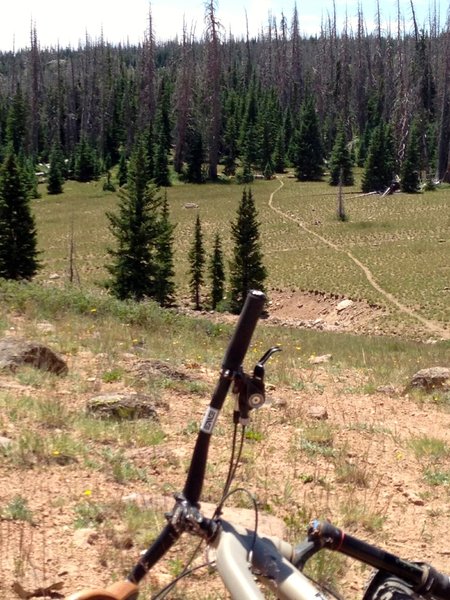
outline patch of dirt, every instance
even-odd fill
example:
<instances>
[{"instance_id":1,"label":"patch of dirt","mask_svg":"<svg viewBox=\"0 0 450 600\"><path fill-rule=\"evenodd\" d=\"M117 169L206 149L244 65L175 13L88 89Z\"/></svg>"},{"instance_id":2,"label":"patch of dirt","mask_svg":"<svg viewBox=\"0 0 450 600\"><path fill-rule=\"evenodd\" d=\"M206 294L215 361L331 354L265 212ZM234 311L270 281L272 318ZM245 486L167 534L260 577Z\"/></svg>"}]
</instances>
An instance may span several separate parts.
<instances>
[{"instance_id":1,"label":"patch of dirt","mask_svg":"<svg viewBox=\"0 0 450 600\"><path fill-rule=\"evenodd\" d=\"M380 318L387 314L386 308L366 301L350 299L346 297L317 291L309 291L272 289L268 291L267 322L275 325L300 327L325 331L348 332L363 334L384 335L386 332L380 322ZM192 303L187 297L180 301L178 310L183 313L195 317L202 317L206 316L214 322L222 322L233 323L238 317L229 313L216 312L203 310L199 311L192 309Z\"/></svg>"},{"instance_id":2,"label":"patch of dirt","mask_svg":"<svg viewBox=\"0 0 450 600\"><path fill-rule=\"evenodd\" d=\"M342 296L327 294L317 291L306 292L300 291L270 290L269 322L280 324L293 325L320 330L362 333L379 331L378 319L387 312L380 306L359 300L352 300Z\"/></svg>"}]
</instances>

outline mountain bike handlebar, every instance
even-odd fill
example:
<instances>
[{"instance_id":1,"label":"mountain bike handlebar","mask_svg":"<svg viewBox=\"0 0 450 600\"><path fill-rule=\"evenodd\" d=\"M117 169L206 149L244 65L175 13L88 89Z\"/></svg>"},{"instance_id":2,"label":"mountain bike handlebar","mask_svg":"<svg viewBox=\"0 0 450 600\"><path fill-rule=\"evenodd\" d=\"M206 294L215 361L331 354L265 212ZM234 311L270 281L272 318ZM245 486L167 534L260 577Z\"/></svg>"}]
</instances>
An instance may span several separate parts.
<instances>
[{"instance_id":1,"label":"mountain bike handlebar","mask_svg":"<svg viewBox=\"0 0 450 600\"><path fill-rule=\"evenodd\" d=\"M279 347L271 348L256 365L251 378L243 372L242 365L265 302L264 293L252 290L247 297L234 331L226 350L217 384L201 422L183 492L175 496L176 503L172 512L167 515L168 522L157 538L140 558L125 581L116 583L103 590L86 590L70 596L68 600L136 600L139 592L138 584L148 572L168 551L185 531L203 538L216 553L216 568L232 597L241 600L260 600L264 597L255 582L255 576L275 592L278 598L288 600L325 600L320 589L309 581L301 571L308 559L321 549L326 548L341 552L402 579L424 598L440 600L450 600L450 578L428 565L408 562L346 534L329 523L316 521L311 524L307 539L295 548L283 540L261 536L255 531L243 530L219 517L223 500L212 519L206 518L200 513L199 503L205 476L210 439L231 384L238 400L234 424L246 422L250 410L264 404L264 364ZM364 596L365 600L376 597L370 594Z\"/></svg>"},{"instance_id":2,"label":"mountain bike handlebar","mask_svg":"<svg viewBox=\"0 0 450 600\"><path fill-rule=\"evenodd\" d=\"M439 600L450 600L450 577L438 571L429 564L408 561L348 534L328 522L315 520L311 524L308 530L308 540L314 544L316 550L323 548L334 550L398 577L409 584L415 592L429 598L435 598ZM294 560L294 564L299 561Z\"/></svg>"},{"instance_id":3,"label":"mountain bike handlebar","mask_svg":"<svg viewBox=\"0 0 450 600\"><path fill-rule=\"evenodd\" d=\"M200 498L205 476L210 439L218 416L223 405L235 373L240 369L265 302L265 296L261 291L252 290L248 294L233 334L225 353L219 380L203 418L197 438L182 496L191 506L196 506ZM174 524L169 523L151 546L141 558L128 577L129 581L138 584L146 574L170 548L178 538L181 533Z\"/></svg>"}]
</instances>

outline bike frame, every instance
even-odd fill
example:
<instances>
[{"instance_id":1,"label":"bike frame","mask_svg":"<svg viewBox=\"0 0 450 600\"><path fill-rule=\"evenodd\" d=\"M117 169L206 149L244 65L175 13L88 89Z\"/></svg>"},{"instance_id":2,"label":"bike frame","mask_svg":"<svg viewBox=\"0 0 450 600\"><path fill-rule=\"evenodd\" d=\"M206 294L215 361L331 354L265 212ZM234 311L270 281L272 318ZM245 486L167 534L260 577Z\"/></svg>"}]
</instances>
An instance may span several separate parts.
<instances>
[{"instance_id":1,"label":"bike frame","mask_svg":"<svg viewBox=\"0 0 450 600\"><path fill-rule=\"evenodd\" d=\"M232 598L236 600L263 600L264 596L255 581L255 576L266 587L275 593L280 600L326 600L319 590L314 586L309 579L291 564L294 550L291 545L277 538L259 536L253 531L240 528L227 521L221 520L220 534L212 543L216 555L215 560L217 570Z\"/></svg>"},{"instance_id":2,"label":"bike frame","mask_svg":"<svg viewBox=\"0 0 450 600\"><path fill-rule=\"evenodd\" d=\"M221 519L217 534L208 548L209 557L233 600L264 600L265 597L257 583L257 579L260 584L275 593L280 600L325 600L324 596L291 562L295 551L292 545L276 537L260 536L255 532ZM67 600L137 600L139 591L138 586L128 581L116 583L103 590L87 590L71 595Z\"/></svg>"}]
</instances>

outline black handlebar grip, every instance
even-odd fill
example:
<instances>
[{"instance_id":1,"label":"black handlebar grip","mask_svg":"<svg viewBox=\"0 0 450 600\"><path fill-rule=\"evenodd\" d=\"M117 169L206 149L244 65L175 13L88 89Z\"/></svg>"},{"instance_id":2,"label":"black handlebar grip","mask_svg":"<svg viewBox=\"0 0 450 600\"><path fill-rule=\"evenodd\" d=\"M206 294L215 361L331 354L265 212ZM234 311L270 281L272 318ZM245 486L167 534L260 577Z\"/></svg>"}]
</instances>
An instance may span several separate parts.
<instances>
[{"instance_id":1,"label":"black handlebar grip","mask_svg":"<svg viewBox=\"0 0 450 600\"><path fill-rule=\"evenodd\" d=\"M222 366L225 371L236 372L241 366L249 346L257 323L262 311L266 298L263 292L255 290L251 290L248 294L232 337L227 348Z\"/></svg>"},{"instance_id":2,"label":"black handlebar grip","mask_svg":"<svg viewBox=\"0 0 450 600\"><path fill-rule=\"evenodd\" d=\"M434 568L430 566L427 584L425 586L427 592L432 594L432 596L442 600L450 600L450 577L438 571Z\"/></svg>"}]
</instances>

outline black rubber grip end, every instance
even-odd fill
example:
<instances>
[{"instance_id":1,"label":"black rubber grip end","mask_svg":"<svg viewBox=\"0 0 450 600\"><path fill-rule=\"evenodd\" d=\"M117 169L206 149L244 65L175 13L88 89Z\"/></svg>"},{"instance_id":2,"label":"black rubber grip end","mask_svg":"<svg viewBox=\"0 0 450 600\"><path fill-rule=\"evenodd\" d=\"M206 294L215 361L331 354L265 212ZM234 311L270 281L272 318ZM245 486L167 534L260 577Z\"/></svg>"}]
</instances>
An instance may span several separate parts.
<instances>
[{"instance_id":1,"label":"black rubber grip end","mask_svg":"<svg viewBox=\"0 0 450 600\"><path fill-rule=\"evenodd\" d=\"M225 370L236 372L242 364L247 351L258 320L262 312L266 298L263 292L256 290L251 290L248 294L243 307L237 324L227 349L225 355L222 367Z\"/></svg>"}]
</instances>

